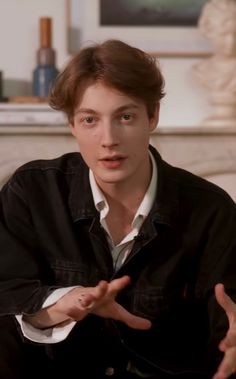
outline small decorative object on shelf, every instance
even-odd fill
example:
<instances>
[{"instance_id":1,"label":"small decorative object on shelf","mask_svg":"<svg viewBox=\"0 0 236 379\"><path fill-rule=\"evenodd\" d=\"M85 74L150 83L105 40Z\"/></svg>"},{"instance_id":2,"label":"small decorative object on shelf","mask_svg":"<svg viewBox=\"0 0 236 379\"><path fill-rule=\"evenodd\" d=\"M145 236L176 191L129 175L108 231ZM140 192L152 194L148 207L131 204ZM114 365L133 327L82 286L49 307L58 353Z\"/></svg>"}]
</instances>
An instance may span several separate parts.
<instances>
[{"instance_id":1,"label":"small decorative object on shelf","mask_svg":"<svg viewBox=\"0 0 236 379\"><path fill-rule=\"evenodd\" d=\"M37 66L33 73L33 96L47 97L49 92L50 87L58 73L58 71L55 64L56 60L56 55L55 51L52 47L52 19L49 17L41 17L40 20L40 47L37 51Z\"/></svg>"}]
</instances>

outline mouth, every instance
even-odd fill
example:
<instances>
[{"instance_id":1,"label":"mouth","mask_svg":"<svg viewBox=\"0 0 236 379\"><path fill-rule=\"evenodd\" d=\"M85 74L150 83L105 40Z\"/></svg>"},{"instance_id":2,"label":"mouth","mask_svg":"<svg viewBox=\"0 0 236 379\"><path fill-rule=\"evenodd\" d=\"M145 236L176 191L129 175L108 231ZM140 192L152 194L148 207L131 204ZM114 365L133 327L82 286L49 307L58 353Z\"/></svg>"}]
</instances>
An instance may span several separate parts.
<instances>
[{"instance_id":1,"label":"mouth","mask_svg":"<svg viewBox=\"0 0 236 379\"><path fill-rule=\"evenodd\" d=\"M124 156L120 156L116 155L117 156L107 156L100 159L100 162L107 168L113 169L121 167L126 158Z\"/></svg>"},{"instance_id":2,"label":"mouth","mask_svg":"<svg viewBox=\"0 0 236 379\"><path fill-rule=\"evenodd\" d=\"M126 158L124 157L119 155L116 155L112 156L107 156L100 159L100 161L109 161L107 162L112 161L118 161L123 160Z\"/></svg>"}]
</instances>

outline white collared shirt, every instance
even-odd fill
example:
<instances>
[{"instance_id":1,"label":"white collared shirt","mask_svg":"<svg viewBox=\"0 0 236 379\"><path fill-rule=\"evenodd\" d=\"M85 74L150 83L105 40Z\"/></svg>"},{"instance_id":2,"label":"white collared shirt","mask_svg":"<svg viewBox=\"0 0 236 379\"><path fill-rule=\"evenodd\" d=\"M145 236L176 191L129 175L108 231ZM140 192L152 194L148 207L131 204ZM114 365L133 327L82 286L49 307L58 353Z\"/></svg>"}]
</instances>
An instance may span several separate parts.
<instances>
[{"instance_id":1,"label":"white collared shirt","mask_svg":"<svg viewBox=\"0 0 236 379\"><path fill-rule=\"evenodd\" d=\"M152 175L151 180L149 186L139 207L133 219L132 224L132 230L124 237L122 241L115 245L110 234L106 221L106 217L109 211L109 206L103 193L97 184L93 173L90 169L89 176L92 193L94 201L96 208L100 213L100 221L107 234L107 238L113 259L113 264L115 272L120 268L129 254L132 248L135 238L138 234L143 222L147 216L151 209L154 201L157 185L157 170L156 163L151 153L150 152L150 157L152 164Z\"/></svg>"},{"instance_id":2,"label":"white collared shirt","mask_svg":"<svg viewBox=\"0 0 236 379\"><path fill-rule=\"evenodd\" d=\"M137 236L140 230L141 226L151 209L154 201L157 187L157 180L158 176L156 163L150 151L150 156L152 164L152 177L148 188L132 222L132 230L124 237L122 241L115 245L109 232L105 219L109 211L109 206L103 193L98 186L95 180L94 175L90 169L89 177L94 203L96 208L100 213L100 221L107 234L108 243L112 253L114 270L117 271L124 262L131 250L136 236ZM62 341L67 338L68 335L76 323L76 321L72 321L68 325L54 327L43 330L34 327L30 324L24 321L22 315L16 315L16 318L20 325L24 336L32 341L40 343L56 343ZM60 288L51 293L44 303L42 308L45 308L53 304L63 296L77 286L72 287Z\"/></svg>"}]
</instances>

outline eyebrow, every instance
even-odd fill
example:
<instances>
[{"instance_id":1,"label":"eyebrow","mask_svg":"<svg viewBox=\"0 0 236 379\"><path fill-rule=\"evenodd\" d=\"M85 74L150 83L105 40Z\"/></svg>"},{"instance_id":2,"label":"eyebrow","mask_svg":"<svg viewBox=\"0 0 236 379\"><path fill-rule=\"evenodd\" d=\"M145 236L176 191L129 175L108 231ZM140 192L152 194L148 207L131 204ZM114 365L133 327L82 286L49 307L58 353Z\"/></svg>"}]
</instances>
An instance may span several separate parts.
<instances>
[{"instance_id":1,"label":"eyebrow","mask_svg":"<svg viewBox=\"0 0 236 379\"><path fill-rule=\"evenodd\" d=\"M132 103L128 103L130 104L127 104L116 109L114 113L116 113L124 111L128 109L137 109L139 108L136 104Z\"/></svg>"},{"instance_id":2,"label":"eyebrow","mask_svg":"<svg viewBox=\"0 0 236 379\"><path fill-rule=\"evenodd\" d=\"M120 108L115 109L114 113L118 113L129 109L138 109L138 107L137 105L133 103L130 103L125 105L118 107ZM75 114L82 113L95 114L100 113L90 108L79 108L76 112Z\"/></svg>"},{"instance_id":3,"label":"eyebrow","mask_svg":"<svg viewBox=\"0 0 236 379\"><path fill-rule=\"evenodd\" d=\"M80 109L76 110L75 114L82 113L96 114L97 112L92 109L88 108L78 108Z\"/></svg>"}]
</instances>

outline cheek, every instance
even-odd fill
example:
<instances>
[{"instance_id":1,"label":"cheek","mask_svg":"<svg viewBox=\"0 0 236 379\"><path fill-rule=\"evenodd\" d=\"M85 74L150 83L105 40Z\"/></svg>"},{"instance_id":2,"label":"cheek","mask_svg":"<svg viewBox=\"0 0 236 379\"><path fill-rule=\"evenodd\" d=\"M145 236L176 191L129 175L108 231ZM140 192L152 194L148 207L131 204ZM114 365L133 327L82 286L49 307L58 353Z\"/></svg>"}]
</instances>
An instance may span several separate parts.
<instances>
[{"instance_id":1,"label":"cheek","mask_svg":"<svg viewBox=\"0 0 236 379\"><path fill-rule=\"evenodd\" d=\"M150 130L148 129L142 129L138 131L137 132L137 133L133 135L133 137L130 141L131 144L136 145L138 144L145 147L149 142L150 138Z\"/></svg>"},{"instance_id":2,"label":"cheek","mask_svg":"<svg viewBox=\"0 0 236 379\"><path fill-rule=\"evenodd\" d=\"M78 127L75 133L75 136L77 140L80 144L87 145L85 144L89 145L94 143L94 144L98 143L99 137L99 133L98 128L82 128Z\"/></svg>"},{"instance_id":3,"label":"cheek","mask_svg":"<svg viewBox=\"0 0 236 379\"><path fill-rule=\"evenodd\" d=\"M84 161L87 165L89 168L93 169L95 159L94 154L94 149L88 149L88 147L85 147L85 149L83 145L80 147L79 145L79 151L81 154Z\"/></svg>"},{"instance_id":4,"label":"cheek","mask_svg":"<svg viewBox=\"0 0 236 379\"><path fill-rule=\"evenodd\" d=\"M79 148L80 151L83 156L89 158L87 159L91 159L94 155L95 157L96 152L98 149L98 143L95 138L90 135L88 136L83 135L78 137L77 140Z\"/></svg>"}]
</instances>

